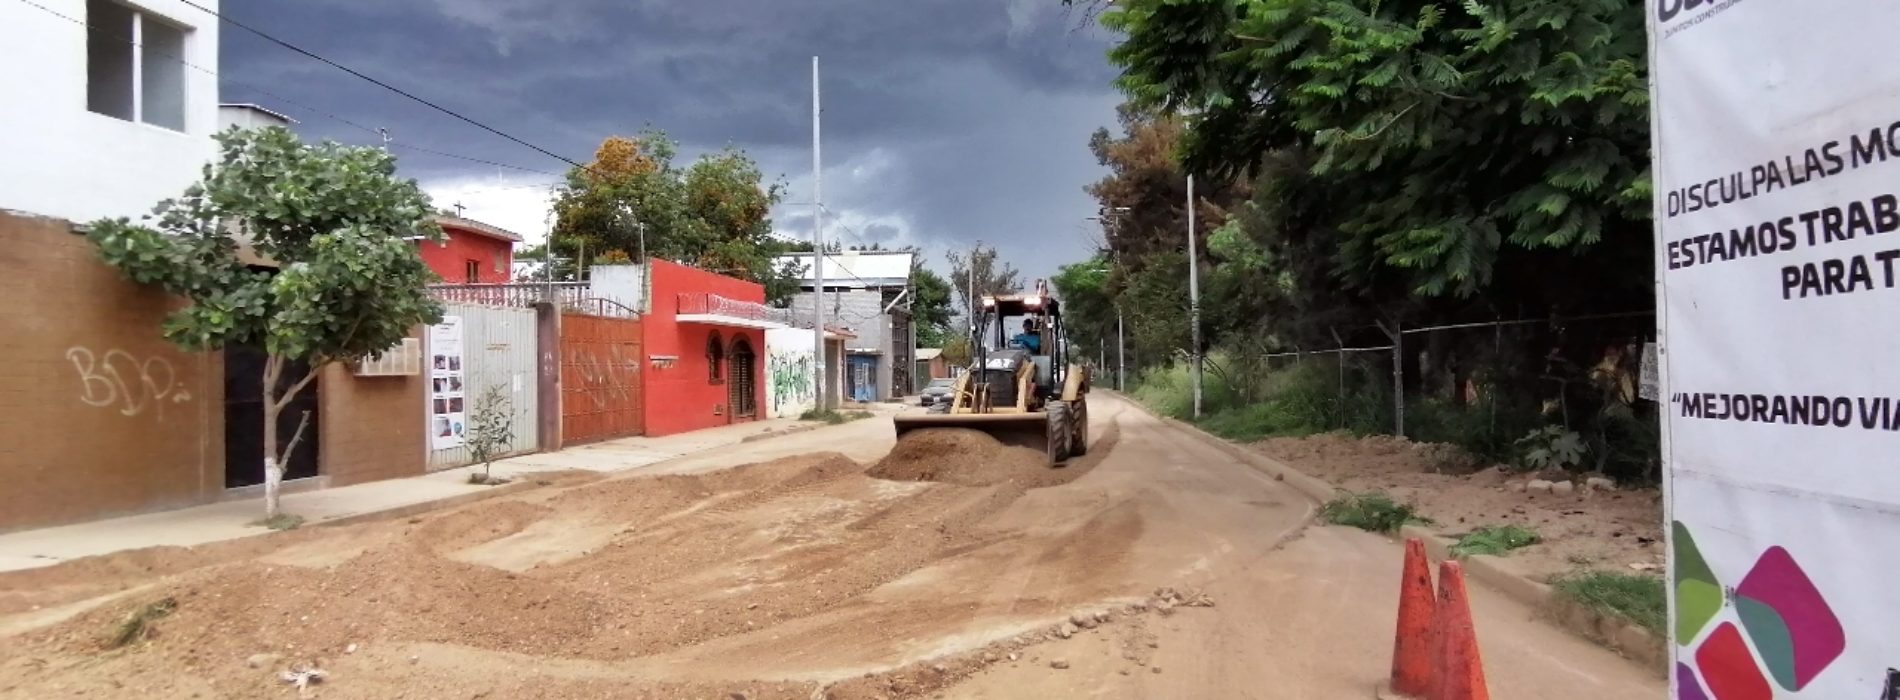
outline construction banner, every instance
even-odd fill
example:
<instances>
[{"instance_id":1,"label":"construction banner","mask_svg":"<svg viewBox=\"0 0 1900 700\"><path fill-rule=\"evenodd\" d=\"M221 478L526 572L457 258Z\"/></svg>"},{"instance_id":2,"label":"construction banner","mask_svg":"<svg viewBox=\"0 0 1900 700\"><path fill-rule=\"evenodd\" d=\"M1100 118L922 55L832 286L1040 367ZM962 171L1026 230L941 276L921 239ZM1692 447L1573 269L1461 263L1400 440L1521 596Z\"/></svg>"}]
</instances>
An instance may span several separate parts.
<instances>
[{"instance_id":1,"label":"construction banner","mask_svg":"<svg viewBox=\"0 0 1900 700\"><path fill-rule=\"evenodd\" d=\"M1900 665L1900 606L1886 552L1900 544L1900 293L1895 262L1900 259L1900 64L1884 31L1900 25L1900 3L1889 0L1648 0L1653 78L1657 268L1662 315L1661 382L1669 520L1673 697L1692 700L1894 698L1891 667Z\"/></svg>"}]
</instances>

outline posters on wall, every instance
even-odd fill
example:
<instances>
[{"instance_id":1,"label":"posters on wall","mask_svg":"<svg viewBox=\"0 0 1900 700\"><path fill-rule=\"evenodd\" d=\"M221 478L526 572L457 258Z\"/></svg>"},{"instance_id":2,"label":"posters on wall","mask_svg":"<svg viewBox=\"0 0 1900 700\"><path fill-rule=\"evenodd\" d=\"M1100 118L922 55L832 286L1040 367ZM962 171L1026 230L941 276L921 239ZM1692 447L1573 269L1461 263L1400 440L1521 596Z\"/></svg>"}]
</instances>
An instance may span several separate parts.
<instances>
[{"instance_id":1,"label":"posters on wall","mask_svg":"<svg viewBox=\"0 0 1900 700\"><path fill-rule=\"evenodd\" d=\"M1900 617L1886 555L1900 535L1900 372L1894 361L1900 342L1900 61L1892 60L1890 44L1869 31L1900 25L1900 3L1880 0L1648 0L1654 86L1657 268L1664 339L1661 362L1670 528L1672 697L1690 700L1753 698L1895 698L1892 667L1900 666Z\"/></svg>"},{"instance_id":2,"label":"posters on wall","mask_svg":"<svg viewBox=\"0 0 1900 700\"><path fill-rule=\"evenodd\" d=\"M430 327L429 341L430 355L430 415L429 419L430 441L432 449L447 449L462 446L465 427L465 410L463 334L462 319L457 316L445 316L439 324Z\"/></svg>"}]
</instances>

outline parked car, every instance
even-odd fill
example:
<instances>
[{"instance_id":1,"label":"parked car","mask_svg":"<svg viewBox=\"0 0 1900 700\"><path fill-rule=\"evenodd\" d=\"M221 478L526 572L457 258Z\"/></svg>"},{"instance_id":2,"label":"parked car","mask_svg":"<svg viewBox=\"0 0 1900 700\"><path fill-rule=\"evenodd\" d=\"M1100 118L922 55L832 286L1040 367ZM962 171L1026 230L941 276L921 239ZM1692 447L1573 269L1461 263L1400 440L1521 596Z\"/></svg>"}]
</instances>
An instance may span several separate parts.
<instances>
[{"instance_id":1,"label":"parked car","mask_svg":"<svg viewBox=\"0 0 1900 700\"><path fill-rule=\"evenodd\" d=\"M931 380L918 396L920 405L927 407L939 404L948 405L953 403L952 396L955 380L950 378L937 378Z\"/></svg>"}]
</instances>

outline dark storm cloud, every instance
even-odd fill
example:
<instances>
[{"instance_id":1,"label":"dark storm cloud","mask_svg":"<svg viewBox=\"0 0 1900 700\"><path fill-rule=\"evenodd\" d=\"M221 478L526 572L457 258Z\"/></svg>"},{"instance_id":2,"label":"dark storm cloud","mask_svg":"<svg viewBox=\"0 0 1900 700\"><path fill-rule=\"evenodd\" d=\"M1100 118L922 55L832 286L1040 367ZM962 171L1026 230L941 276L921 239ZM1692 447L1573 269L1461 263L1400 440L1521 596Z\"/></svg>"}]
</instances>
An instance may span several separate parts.
<instances>
[{"instance_id":1,"label":"dark storm cloud","mask_svg":"<svg viewBox=\"0 0 1900 700\"><path fill-rule=\"evenodd\" d=\"M770 176L783 176L791 203L810 199L810 56L823 56L826 206L849 233L885 242L959 248L978 238L997 243L1021 266L1040 274L1084 252L1072 224L1093 207L1079 188L1100 175L1085 147L1090 130L1113 121L1112 69L1103 58L1108 38L1099 30L1077 31L1056 0L568 0L560 3L507 0L312 0L307 2L225 3L224 12L575 160L584 160L603 136L657 126L682 142L682 157L731 144L750 151ZM221 61L226 101L256 101L296 116L304 134L367 144L379 139L361 127L387 128L399 146L417 146L559 173L566 165L228 27ZM497 168L404 149L404 170L426 179L496 175ZM789 205L775 217L785 234L808 236L809 218L793 219Z\"/></svg>"}]
</instances>

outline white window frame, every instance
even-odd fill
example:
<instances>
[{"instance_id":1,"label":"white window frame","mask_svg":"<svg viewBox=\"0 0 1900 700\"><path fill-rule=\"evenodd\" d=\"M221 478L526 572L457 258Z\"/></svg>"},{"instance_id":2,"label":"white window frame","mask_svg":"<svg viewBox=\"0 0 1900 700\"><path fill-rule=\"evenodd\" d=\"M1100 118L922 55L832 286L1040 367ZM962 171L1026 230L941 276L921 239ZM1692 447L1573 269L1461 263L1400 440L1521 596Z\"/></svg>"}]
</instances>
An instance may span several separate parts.
<instances>
[{"instance_id":1,"label":"white window frame","mask_svg":"<svg viewBox=\"0 0 1900 700\"><path fill-rule=\"evenodd\" d=\"M145 112L145 24L151 12L139 6L113 0L98 0L117 6L131 16L130 54L131 58L128 81L131 89L130 118L92 109L91 104L87 105L88 112L112 119L146 125L177 133L189 133L191 80L181 67L181 77L178 83L181 103L185 105L181 115L182 124L177 128L147 120ZM180 35L178 60L182 63L187 62L195 31L192 27L158 18L154 20L175 29ZM101 31L108 40L119 41L107 31L93 28L98 19L88 16L88 32ZM87 82L94 80L90 64L87 71ZM89 54L86 60L91 61L93 57Z\"/></svg>"}]
</instances>

